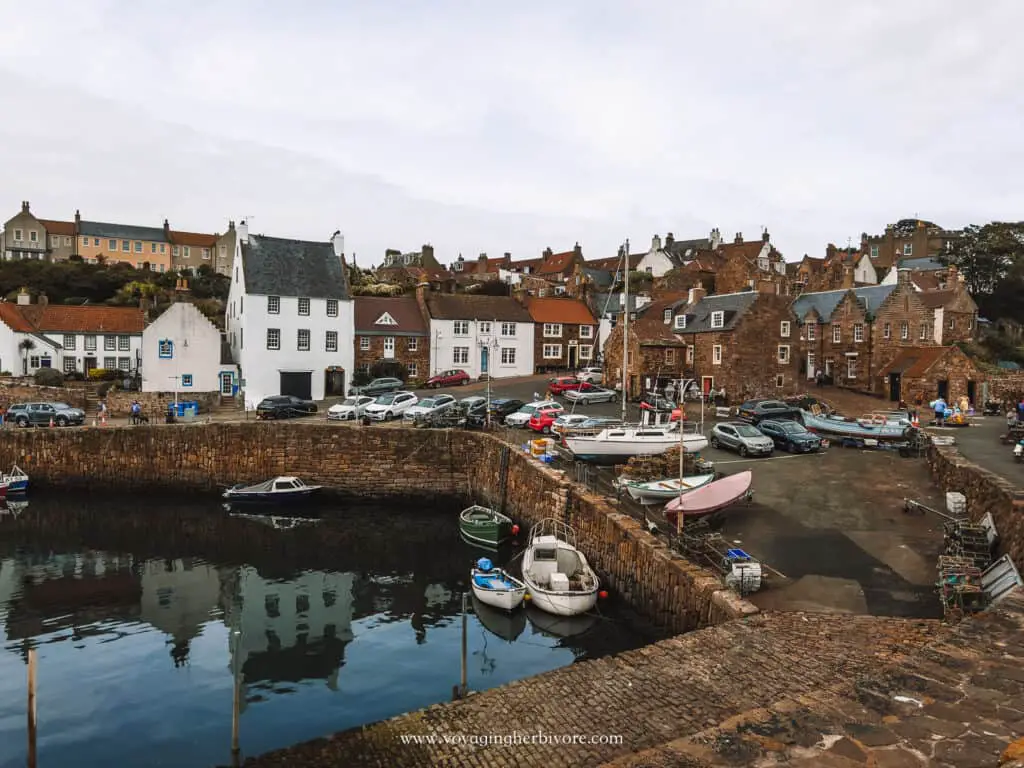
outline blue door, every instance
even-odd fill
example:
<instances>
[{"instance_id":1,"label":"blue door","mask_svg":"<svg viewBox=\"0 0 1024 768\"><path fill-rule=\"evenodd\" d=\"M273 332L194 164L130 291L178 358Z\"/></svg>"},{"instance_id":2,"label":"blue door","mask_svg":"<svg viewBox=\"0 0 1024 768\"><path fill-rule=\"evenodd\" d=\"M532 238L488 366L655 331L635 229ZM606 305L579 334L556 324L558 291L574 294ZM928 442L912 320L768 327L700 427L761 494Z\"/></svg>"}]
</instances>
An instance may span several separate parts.
<instances>
[{"instance_id":1,"label":"blue door","mask_svg":"<svg viewBox=\"0 0 1024 768\"><path fill-rule=\"evenodd\" d=\"M481 350L481 374L488 373L489 367L489 349L484 346Z\"/></svg>"}]
</instances>

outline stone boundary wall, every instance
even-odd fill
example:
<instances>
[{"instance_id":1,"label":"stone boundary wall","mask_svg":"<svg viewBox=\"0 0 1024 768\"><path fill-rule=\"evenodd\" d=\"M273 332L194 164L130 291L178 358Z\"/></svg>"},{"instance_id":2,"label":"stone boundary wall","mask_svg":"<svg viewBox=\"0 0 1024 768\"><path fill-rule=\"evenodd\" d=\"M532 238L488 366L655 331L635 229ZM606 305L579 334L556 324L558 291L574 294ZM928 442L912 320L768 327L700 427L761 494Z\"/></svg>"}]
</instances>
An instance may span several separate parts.
<instances>
[{"instance_id":1,"label":"stone boundary wall","mask_svg":"<svg viewBox=\"0 0 1024 768\"><path fill-rule=\"evenodd\" d=\"M990 375L989 382L989 398L998 401L1014 400L1024 396L1024 371L1004 371Z\"/></svg>"},{"instance_id":2,"label":"stone boundary wall","mask_svg":"<svg viewBox=\"0 0 1024 768\"><path fill-rule=\"evenodd\" d=\"M31 475L33 485L98 490L124 489L211 492L235 483L258 482L277 475L294 474L311 483L324 485L339 495L360 498L405 498L411 505L426 498L445 498L456 507L465 497L500 508L503 442L488 434L475 432L353 426L318 423L215 423L173 426L157 425L129 428L104 427L69 430L10 430L0 442L0 467L16 463ZM571 483L562 472L549 469L509 445L504 509L526 527L548 516L567 520L577 533L579 546L603 578L606 587L618 593L657 624L677 633L757 613L756 607L723 588L717 577L672 552L631 517L617 512L610 502Z\"/></svg>"},{"instance_id":3,"label":"stone boundary wall","mask_svg":"<svg viewBox=\"0 0 1024 768\"><path fill-rule=\"evenodd\" d=\"M96 415L95 406L99 399L95 392L96 383L80 383L76 386L49 387L17 382L0 382L0 401L7 405L19 403L46 401L64 402L79 408L86 407L88 398L89 411L86 416L90 419ZM142 406L144 414L151 418L157 417L162 419L169 404L175 401L175 393L135 392L110 389L106 398L109 416L129 416L131 402L138 400ZM216 392L184 392L177 395L178 401L197 401L200 405L200 413L207 413L220 404L220 394Z\"/></svg>"},{"instance_id":4,"label":"stone boundary wall","mask_svg":"<svg viewBox=\"0 0 1024 768\"><path fill-rule=\"evenodd\" d=\"M1008 553L1020 568L1024 563L1024 490L998 475L968 460L954 447L941 447L933 446L929 449L928 460L933 480L943 492L956 491L965 494L969 516L976 522L990 511L1000 538L998 546L1000 554Z\"/></svg>"}]
</instances>

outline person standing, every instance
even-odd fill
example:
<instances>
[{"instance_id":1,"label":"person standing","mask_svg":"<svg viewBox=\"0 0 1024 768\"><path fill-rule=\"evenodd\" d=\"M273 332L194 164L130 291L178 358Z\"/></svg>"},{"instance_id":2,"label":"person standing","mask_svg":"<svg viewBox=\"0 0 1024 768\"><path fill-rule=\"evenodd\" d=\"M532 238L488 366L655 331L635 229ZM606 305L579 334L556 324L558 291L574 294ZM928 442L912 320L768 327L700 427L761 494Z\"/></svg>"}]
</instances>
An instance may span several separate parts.
<instances>
[{"instance_id":1,"label":"person standing","mask_svg":"<svg viewBox=\"0 0 1024 768\"><path fill-rule=\"evenodd\" d=\"M936 426L943 426L947 406L945 401L941 396L937 400L933 401L932 406L934 411Z\"/></svg>"}]
</instances>

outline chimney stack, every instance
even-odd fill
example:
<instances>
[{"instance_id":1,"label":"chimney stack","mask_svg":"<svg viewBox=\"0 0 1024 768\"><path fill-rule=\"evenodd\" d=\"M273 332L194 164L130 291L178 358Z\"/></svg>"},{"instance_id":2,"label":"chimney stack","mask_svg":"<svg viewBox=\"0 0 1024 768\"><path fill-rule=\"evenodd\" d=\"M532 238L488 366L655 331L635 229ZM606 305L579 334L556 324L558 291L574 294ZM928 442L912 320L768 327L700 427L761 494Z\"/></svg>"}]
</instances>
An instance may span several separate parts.
<instances>
[{"instance_id":1,"label":"chimney stack","mask_svg":"<svg viewBox=\"0 0 1024 768\"><path fill-rule=\"evenodd\" d=\"M44 306L44 307L48 305L48 296L44 293L40 293L37 298L37 302L40 306Z\"/></svg>"},{"instance_id":2,"label":"chimney stack","mask_svg":"<svg viewBox=\"0 0 1024 768\"><path fill-rule=\"evenodd\" d=\"M651 248L652 252L655 251L661 251L662 247L661 239L659 235L655 234L652 238Z\"/></svg>"},{"instance_id":3,"label":"chimney stack","mask_svg":"<svg viewBox=\"0 0 1024 768\"><path fill-rule=\"evenodd\" d=\"M672 232L668 232L665 238L665 248L671 248L675 241L674 236Z\"/></svg>"},{"instance_id":4,"label":"chimney stack","mask_svg":"<svg viewBox=\"0 0 1024 768\"><path fill-rule=\"evenodd\" d=\"M767 244L770 240L770 235L766 228L762 235L762 242Z\"/></svg>"},{"instance_id":5,"label":"chimney stack","mask_svg":"<svg viewBox=\"0 0 1024 768\"><path fill-rule=\"evenodd\" d=\"M911 277L910 270L904 269L897 269L897 284L909 285L911 282Z\"/></svg>"},{"instance_id":6,"label":"chimney stack","mask_svg":"<svg viewBox=\"0 0 1024 768\"><path fill-rule=\"evenodd\" d=\"M577 256L581 257L582 259L582 250L580 245L577 241L574 246L573 253Z\"/></svg>"},{"instance_id":7,"label":"chimney stack","mask_svg":"<svg viewBox=\"0 0 1024 768\"><path fill-rule=\"evenodd\" d=\"M553 254L552 248L548 247L542 252L542 257L546 259L546 258L550 258Z\"/></svg>"},{"instance_id":8,"label":"chimney stack","mask_svg":"<svg viewBox=\"0 0 1024 768\"><path fill-rule=\"evenodd\" d=\"M734 244L741 244L744 242L742 232L736 232L734 240Z\"/></svg>"},{"instance_id":9,"label":"chimney stack","mask_svg":"<svg viewBox=\"0 0 1024 768\"><path fill-rule=\"evenodd\" d=\"M81 221L80 210L76 209L74 218L75 224L75 231L77 235L80 231L80 227Z\"/></svg>"},{"instance_id":10,"label":"chimney stack","mask_svg":"<svg viewBox=\"0 0 1024 768\"><path fill-rule=\"evenodd\" d=\"M17 297L17 304L20 306L26 306L31 304L31 296L28 291L27 287L22 287Z\"/></svg>"},{"instance_id":11,"label":"chimney stack","mask_svg":"<svg viewBox=\"0 0 1024 768\"><path fill-rule=\"evenodd\" d=\"M344 253L344 235L337 229L331 238L331 241L335 255L338 259L343 259Z\"/></svg>"},{"instance_id":12,"label":"chimney stack","mask_svg":"<svg viewBox=\"0 0 1024 768\"><path fill-rule=\"evenodd\" d=\"M169 241L170 239L170 233L169 220L165 217L163 224L164 237Z\"/></svg>"},{"instance_id":13,"label":"chimney stack","mask_svg":"<svg viewBox=\"0 0 1024 768\"><path fill-rule=\"evenodd\" d=\"M711 249L716 250L721 245L722 241L720 230L716 227L711 230L710 237Z\"/></svg>"},{"instance_id":14,"label":"chimney stack","mask_svg":"<svg viewBox=\"0 0 1024 768\"><path fill-rule=\"evenodd\" d=\"M22 201L22 213L30 213L30 206L28 201Z\"/></svg>"},{"instance_id":15,"label":"chimney stack","mask_svg":"<svg viewBox=\"0 0 1024 768\"><path fill-rule=\"evenodd\" d=\"M689 289L688 300L688 305L692 306L701 301L707 294L707 290L703 287L702 282L698 281L697 284Z\"/></svg>"},{"instance_id":16,"label":"chimney stack","mask_svg":"<svg viewBox=\"0 0 1024 768\"><path fill-rule=\"evenodd\" d=\"M248 230L248 226L246 221L242 220L237 227L237 231L239 242L243 244L247 244L249 235Z\"/></svg>"},{"instance_id":17,"label":"chimney stack","mask_svg":"<svg viewBox=\"0 0 1024 768\"><path fill-rule=\"evenodd\" d=\"M855 284L854 277L854 270L852 266L848 265L844 265L843 270L842 283L841 288L846 289L853 289Z\"/></svg>"},{"instance_id":18,"label":"chimney stack","mask_svg":"<svg viewBox=\"0 0 1024 768\"><path fill-rule=\"evenodd\" d=\"M777 284L770 280L759 280L757 287L758 293L763 294L775 295L779 292Z\"/></svg>"}]
</instances>

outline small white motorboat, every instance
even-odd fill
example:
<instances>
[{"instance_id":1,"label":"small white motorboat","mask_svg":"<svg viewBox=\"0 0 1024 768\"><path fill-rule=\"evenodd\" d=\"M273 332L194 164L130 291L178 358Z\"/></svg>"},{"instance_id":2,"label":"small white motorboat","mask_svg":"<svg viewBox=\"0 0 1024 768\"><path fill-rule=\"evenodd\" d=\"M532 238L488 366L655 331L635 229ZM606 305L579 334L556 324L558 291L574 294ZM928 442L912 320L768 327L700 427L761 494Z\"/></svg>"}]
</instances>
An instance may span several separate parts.
<instances>
[{"instance_id":1,"label":"small white motorboat","mask_svg":"<svg viewBox=\"0 0 1024 768\"><path fill-rule=\"evenodd\" d=\"M525 598L527 588L523 582L513 577L502 569L494 567L491 561L487 558L480 558L471 572L471 586L473 595L483 604L507 611L511 611L520 606Z\"/></svg>"},{"instance_id":2,"label":"small white motorboat","mask_svg":"<svg viewBox=\"0 0 1024 768\"><path fill-rule=\"evenodd\" d=\"M663 503L691 491L711 483L715 478L715 474L703 474L679 478L668 478L661 480L646 482L623 481L620 486L625 487L631 497L643 504L648 505Z\"/></svg>"},{"instance_id":3,"label":"small white motorboat","mask_svg":"<svg viewBox=\"0 0 1024 768\"><path fill-rule=\"evenodd\" d=\"M573 616L585 613L595 606L598 598L599 580L583 554L576 547L574 531L567 524L552 518L545 518L532 528L528 545L523 555L522 572L533 605L546 612L561 616Z\"/></svg>"},{"instance_id":4,"label":"small white motorboat","mask_svg":"<svg viewBox=\"0 0 1024 768\"><path fill-rule=\"evenodd\" d=\"M231 487L224 492L223 498L236 502L284 502L307 498L321 490L323 486L315 485L306 485L301 479L291 476L281 476L253 485L246 485L242 484Z\"/></svg>"},{"instance_id":5,"label":"small white motorboat","mask_svg":"<svg viewBox=\"0 0 1024 768\"><path fill-rule=\"evenodd\" d=\"M640 455L659 455L680 444L685 453L696 453L708 446L708 438L698 433L685 433L681 436L678 430L660 426L654 427L644 426L636 427L617 426L604 429L595 435L566 436L564 443L577 460L601 464L613 464L624 463L629 457Z\"/></svg>"}]
</instances>

